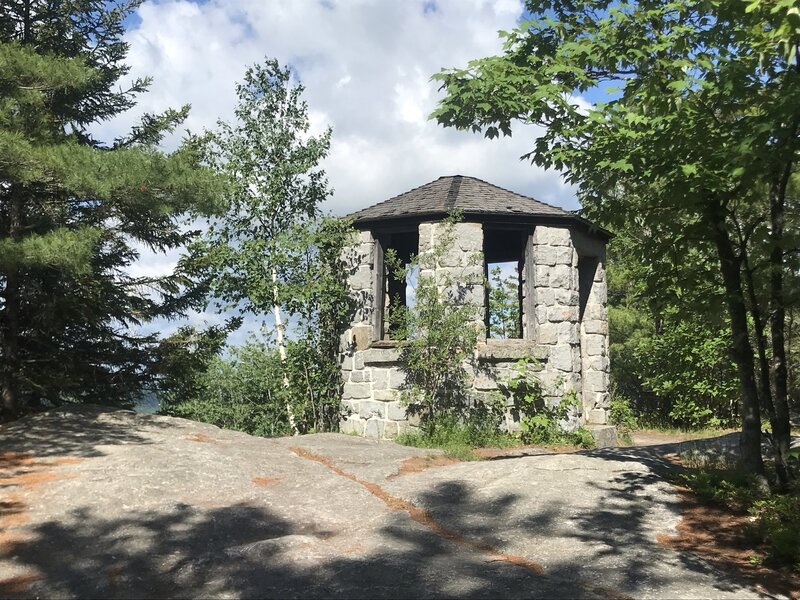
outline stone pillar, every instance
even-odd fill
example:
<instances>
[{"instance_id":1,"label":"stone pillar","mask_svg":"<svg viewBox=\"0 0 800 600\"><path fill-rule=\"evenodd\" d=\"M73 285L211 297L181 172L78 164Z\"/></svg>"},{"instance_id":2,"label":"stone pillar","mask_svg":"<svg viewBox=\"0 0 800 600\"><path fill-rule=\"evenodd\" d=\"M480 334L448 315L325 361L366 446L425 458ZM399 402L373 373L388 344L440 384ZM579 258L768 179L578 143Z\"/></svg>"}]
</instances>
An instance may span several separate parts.
<instances>
[{"instance_id":1,"label":"stone pillar","mask_svg":"<svg viewBox=\"0 0 800 600\"><path fill-rule=\"evenodd\" d=\"M372 338L372 315L374 304L374 283L373 260L375 242L370 231L358 231L352 244L343 250L343 262L347 265L348 271L347 281L351 296L355 304L355 312L350 326L343 335L341 346L344 352L351 346L361 349L366 349Z\"/></svg>"},{"instance_id":2,"label":"stone pillar","mask_svg":"<svg viewBox=\"0 0 800 600\"><path fill-rule=\"evenodd\" d=\"M475 326L480 340L485 338L485 296L483 250L483 231L481 223L457 223L450 225L440 222L420 223L419 230L419 250L422 265L419 274L419 278L435 276L442 291L450 293L463 302L475 306ZM442 248L442 254L434 264L425 258L425 254L433 252L436 244L441 244L446 237L447 227L451 228L450 238L452 242L449 247ZM444 286L449 280L450 288L445 291Z\"/></svg>"},{"instance_id":3,"label":"stone pillar","mask_svg":"<svg viewBox=\"0 0 800 600\"><path fill-rule=\"evenodd\" d=\"M552 394L548 401L554 404L560 402L563 393L572 390L581 393L581 360L578 281L578 256L573 245L569 228L536 226L531 241L532 246L526 259L534 261L532 286L535 317L534 341L549 349L547 368L542 376L543 382ZM553 389L558 379L564 382L561 390Z\"/></svg>"},{"instance_id":4,"label":"stone pillar","mask_svg":"<svg viewBox=\"0 0 800 600\"><path fill-rule=\"evenodd\" d=\"M362 400L371 398L371 388L369 374L365 372L361 353L368 347L372 337L372 314L374 306L374 288L373 265L375 241L369 231L357 231L352 244L343 250L342 259L347 268L347 280L350 293L355 305L352 321L341 337L340 344L342 377L343 381L342 418L339 429L345 433L364 433L365 423L360 418Z\"/></svg>"},{"instance_id":5,"label":"stone pillar","mask_svg":"<svg viewBox=\"0 0 800 600\"><path fill-rule=\"evenodd\" d=\"M607 288L603 255L597 261L581 325L582 370L583 380L583 398L584 412L587 423L602 425L607 424L610 406L609 383L610 366L608 348Z\"/></svg>"}]
</instances>

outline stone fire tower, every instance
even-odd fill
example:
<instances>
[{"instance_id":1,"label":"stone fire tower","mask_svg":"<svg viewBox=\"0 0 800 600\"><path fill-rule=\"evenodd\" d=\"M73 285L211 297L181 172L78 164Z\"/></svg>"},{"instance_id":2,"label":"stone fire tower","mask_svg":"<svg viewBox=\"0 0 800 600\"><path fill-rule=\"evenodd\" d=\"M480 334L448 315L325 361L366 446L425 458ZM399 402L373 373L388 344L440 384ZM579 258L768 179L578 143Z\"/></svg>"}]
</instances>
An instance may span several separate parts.
<instances>
[{"instance_id":1,"label":"stone fire tower","mask_svg":"<svg viewBox=\"0 0 800 600\"><path fill-rule=\"evenodd\" d=\"M387 439L414 425L397 396L404 382L396 340L392 340L387 321L389 303L398 297L403 303L411 294L406 281L397 281L383 262L390 248L402 262L431 248L447 214L455 208L463 214L463 221L453 225L454 246L435 268L473 276L464 300L477 306L479 339L475 351L475 368L470 374L475 397L496 391L498 382L520 358L535 357L539 377L555 402L570 389L577 392L581 407L574 416L573 425L584 424L595 430L599 445L607 445L614 429L607 427L609 406L609 362L605 246L611 234L577 215L471 177L446 176L350 215L358 232L354 245L345 252L350 269L348 283L358 309L342 340L342 367L344 379L342 432ZM514 265L513 277L518 277L520 323L516 340L488 338L488 296L484 285L492 264Z\"/></svg>"}]
</instances>

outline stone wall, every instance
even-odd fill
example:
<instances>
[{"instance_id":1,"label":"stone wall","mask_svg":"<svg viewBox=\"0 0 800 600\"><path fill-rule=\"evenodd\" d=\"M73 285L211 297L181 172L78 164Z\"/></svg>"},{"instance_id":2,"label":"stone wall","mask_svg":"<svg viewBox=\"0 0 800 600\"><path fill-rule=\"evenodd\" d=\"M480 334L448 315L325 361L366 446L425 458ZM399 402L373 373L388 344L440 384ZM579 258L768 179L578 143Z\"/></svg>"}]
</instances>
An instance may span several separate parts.
<instances>
[{"instance_id":1,"label":"stone wall","mask_svg":"<svg viewBox=\"0 0 800 600\"><path fill-rule=\"evenodd\" d=\"M343 334L341 338L343 386L343 417L339 427L342 432L377 438L392 438L402 429L409 426L404 408L396 398L404 378L399 368L397 349L373 347L373 322L375 279L375 240L369 231L359 231L352 247L346 249L343 258L349 266L348 282L355 305L353 320L350 326Z\"/></svg>"},{"instance_id":2,"label":"stone wall","mask_svg":"<svg viewBox=\"0 0 800 600\"><path fill-rule=\"evenodd\" d=\"M541 377L546 389L551 393L549 400L551 404L560 402L564 392L571 389L581 390L581 362L578 279L578 257L572 242L570 231L565 228L537 226L531 240L532 248L528 258L534 260L533 294L535 322L532 340L547 349L548 367Z\"/></svg>"},{"instance_id":3,"label":"stone wall","mask_svg":"<svg viewBox=\"0 0 800 600\"><path fill-rule=\"evenodd\" d=\"M344 417L340 424L340 428L343 433L353 433L375 438L392 438L408 427L418 424L413 420L407 418L405 408L398 400L399 391L404 381L404 376L399 367L398 350L391 348L370 348L365 350L354 349L344 356L342 366L344 379L343 400Z\"/></svg>"},{"instance_id":4,"label":"stone wall","mask_svg":"<svg viewBox=\"0 0 800 600\"><path fill-rule=\"evenodd\" d=\"M374 288L374 260L375 242L370 232L366 231L358 231L352 245L343 251L343 261L348 267L347 279L350 293L355 305L353 319L349 328L343 333L340 347L345 354L351 351L351 346L366 349L372 341L372 328L371 324L374 304L373 298Z\"/></svg>"},{"instance_id":5,"label":"stone wall","mask_svg":"<svg viewBox=\"0 0 800 600\"><path fill-rule=\"evenodd\" d=\"M594 268L593 282L581 324L581 345L582 391L585 419L588 424L607 424L610 407L610 396L609 392L610 376L607 301L607 288L604 264L604 260L599 260Z\"/></svg>"},{"instance_id":6,"label":"stone wall","mask_svg":"<svg viewBox=\"0 0 800 600\"><path fill-rule=\"evenodd\" d=\"M603 267L602 243L593 245L591 239L558 227L537 226L531 237L526 259L533 262L533 268L524 270L532 275L533 282L525 282L524 287L533 297L534 319L522 319L526 325L523 340L486 340L484 323L483 248L483 231L481 223L457 223L452 228L453 245L436 263L420 271L420 277L433 276L444 286L448 281L457 283L456 296L476 306L475 327L480 331L474 362L468 367L476 397L492 394L520 358L535 357L533 368L550 393L549 402L559 402L564 392L571 389L577 390L584 406L573 415L572 425L584 423L603 424L607 422L608 402L608 354L605 273ZM373 317L375 286L375 242L370 232L359 232L357 240L345 253L350 266L349 281L357 307L353 322L342 338L343 406L342 432L381 438L390 438L419 423L408 419L398 397L404 380L397 349L387 342L373 342ZM580 252L592 252L597 259L584 316L580 319L579 262ZM419 250L421 254L430 252L444 231L442 223L420 223L419 228ZM516 428L515 417L509 412L506 426Z\"/></svg>"}]
</instances>

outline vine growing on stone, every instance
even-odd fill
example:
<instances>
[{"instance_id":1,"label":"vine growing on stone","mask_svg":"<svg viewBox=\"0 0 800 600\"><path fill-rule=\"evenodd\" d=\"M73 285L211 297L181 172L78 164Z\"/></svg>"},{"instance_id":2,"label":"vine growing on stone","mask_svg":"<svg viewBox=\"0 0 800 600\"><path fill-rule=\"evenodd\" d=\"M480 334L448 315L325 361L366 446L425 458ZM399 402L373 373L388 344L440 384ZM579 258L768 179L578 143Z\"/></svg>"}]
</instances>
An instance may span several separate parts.
<instances>
[{"instance_id":1,"label":"vine growing on stone","mask_svg":"<svg viewBox=\"0 0 800 600\"><path fill-rule=\"evenodd\" d=\"M572 413L581 405L575 389L567 390L556 403L552 401L549 391L534 373L536 362L526 359L521 359L516 363L507 377L498 382L499 392L511 406L513 412L519 414L522 441L526 443L541 444L572 444L588 448L594 446L594 439L586 427L570 427ZM560 381L555 387L560 387Z\"/></svg>"}]
</instances>

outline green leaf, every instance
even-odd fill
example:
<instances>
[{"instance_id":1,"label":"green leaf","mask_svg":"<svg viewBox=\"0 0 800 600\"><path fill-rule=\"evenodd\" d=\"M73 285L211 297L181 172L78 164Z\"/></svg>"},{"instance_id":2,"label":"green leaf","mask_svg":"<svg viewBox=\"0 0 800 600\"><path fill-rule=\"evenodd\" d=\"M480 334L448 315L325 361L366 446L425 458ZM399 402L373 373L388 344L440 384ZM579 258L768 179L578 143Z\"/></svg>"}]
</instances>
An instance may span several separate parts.
<instances>
[{"instance_id":1,"label":"green leaf","mask_svg":"<svg viewBox=\"0 0 800 600\"><path fill-rule=\"evenodd\" d=\"M696 175L698 171L697 164L685 164L681 167L684 175L689 176Z\"/></svg>"}]
</instances>

